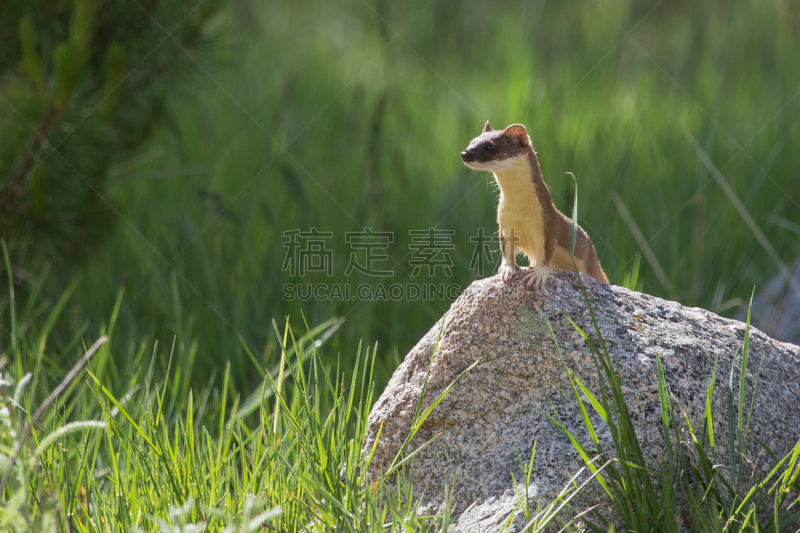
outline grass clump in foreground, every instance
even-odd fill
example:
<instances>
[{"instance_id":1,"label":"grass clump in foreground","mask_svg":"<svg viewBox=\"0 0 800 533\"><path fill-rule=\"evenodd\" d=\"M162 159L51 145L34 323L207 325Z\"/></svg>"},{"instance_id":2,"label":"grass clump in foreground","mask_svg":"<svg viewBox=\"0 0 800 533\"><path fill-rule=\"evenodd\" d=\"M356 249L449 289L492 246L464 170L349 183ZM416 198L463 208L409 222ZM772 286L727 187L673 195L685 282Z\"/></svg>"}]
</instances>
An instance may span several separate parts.
<instances>
[{"instance_id":1,"label":"grass clump in foreground","mask_svg":"<svg viewBox=\"0 0 800 533\"><path fill-rule=\"evenodd\" d=\"M659 397L665 451L659 470L654 472L645 462L634 423L622 394L622 386L600 331L582 281L578 276L598 342L594 342L581 327L570 321L589 346L597 369L599 393L595 395L571 370L567 371L585 428L593 445L591 450L581 443L582 439L560 422L557 411L550 419L570 440L590 470L594 472L611 500L616 522L622 524L626 531L675 533L686 531L714 533L771 531L776 533L800 530L800 441L782 459L749 431L755 396L758 391L758 372L751 399L745 398L745 381L749 355L750 317L748 313L738 378L738 402L734 402L736 376L733 364L727 386L727 415L724 421L727 429L727 449L721 449L715 439L711 402L716 380L716 361L707 392L702 427L696 430L683 410L670 398L660 357L656 356ZM747 442L751 435L775 463L767 475L758 478L758 471L746 456ZM591 408L610 430L614 451L603 449L589 415ZM613 528L611 521L596 508L584 517L584 522L591 531L603 532ZM610 461L613 466L598 474L596 463ZM684 425L678 423L682 415Z\"/></svg>"},{"instance_id":2,"label":"grass clump in foreground","mask_svg":"<svg viewBox=\"0 0 800 533\"><path fill-rule=\"evenodd\" d=\"M227 369L221 377L221 387L210 386L199 392L183 386L192 371L192 359L184 347L174 346L168 351L142 346L136 356L141 373L131 377L125 388L116 391L110 362L115 320L113 316L104 334L80 359L87 368L64 380L44 402L36 400L46 394L41 360L48 357L47 326L38 329L29 324L6 344L0 399L3 425L0 440L0 470L8 474L1 488L0 531L153 531L218 531L231 532L352 530L359 531L446 530L448 511L436 516L422 516L411 492L404 483L393 493L383 481L365 479L367 458L361 456L366 420L373 397L370 376L375 350L366 350L347 384L338 372L323 367L317 349L339 324L332 320L295 340L288 326L283 339L290 339L277 366L264 372L264 385L244 401L232 390ZM164 359L169 362L161 380L155 380L155 367Z\"/></svg>"}]
</instances>

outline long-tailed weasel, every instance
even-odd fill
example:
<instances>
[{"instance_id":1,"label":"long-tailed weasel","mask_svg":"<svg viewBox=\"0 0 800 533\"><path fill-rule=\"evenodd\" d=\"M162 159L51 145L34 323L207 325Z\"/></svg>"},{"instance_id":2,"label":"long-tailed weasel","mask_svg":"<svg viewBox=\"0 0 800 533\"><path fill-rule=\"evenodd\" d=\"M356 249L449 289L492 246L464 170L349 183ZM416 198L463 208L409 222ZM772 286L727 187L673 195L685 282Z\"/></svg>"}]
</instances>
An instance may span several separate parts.
<instances>
[{"instance_id":1,"label":"long-tailed weasel","mask_svg":"<svg viewBox=\"0 0 800 533\"><path fill-rule=\"evenodd\" d=\"M516 251L520 250L527 255L533 266L524 278L529 287L538 287L544 283L552 269L573 270L573 264L570 255L572 220L560 212L553 204L550 192L543 180L537 157L525 127L519 124L510 125L504 130L491 130L488 120L481 135L472 140L467 148L461 155L465 164L472 169L492 171L500 189L498 219L502 258L499 274L504 282L509 282L520 269L516 262ZM593 244L583 229L578 226L575 250L575 263L580 271L589 276L607 283L608 279L601 266Z\"/></svg>"}]
</instances>

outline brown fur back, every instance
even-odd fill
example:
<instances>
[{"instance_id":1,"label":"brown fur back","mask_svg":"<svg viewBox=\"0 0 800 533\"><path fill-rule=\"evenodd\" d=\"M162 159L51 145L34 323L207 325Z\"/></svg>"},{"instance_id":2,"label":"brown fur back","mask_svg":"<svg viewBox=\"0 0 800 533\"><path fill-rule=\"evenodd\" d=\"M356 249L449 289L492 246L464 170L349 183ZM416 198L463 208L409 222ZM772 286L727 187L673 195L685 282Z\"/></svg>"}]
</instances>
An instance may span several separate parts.
<instances>
[{"instance_id":1,"label":"brown fur back","mask_svg":"<svg viewBox=\"0 0 800 533\"><path fill-rule=\"evenodd\" d=\"M545 235L550 236L546 241L544 263L552 268L562 270L573 270L574 266L569 256L572 228L572 220L559 211L554 205L549 189L543 180L537 157L531 145L528 155L532 172L532 178L536 192L543 209L543 219ZM608 279L600 264L596 251L591 240L583 229L578 225L576 234L575 263L580 271L589 276L609 284ZM561 248L561 253L557 253L557 248Z\"/></svg>"},{"instance_id":2,"label":"brown fur back","mask_svg":"<svg viewBox=\"0 0 800 533\"><path fill-rule=\"evenodd\" d=\"M609 284L608 279L600 263L595 249L591 240L582 228L578 225L576 234L575 259L580 271L589 276ZM568 255L571 243L572 219L566 216L562 213L556 210L559 216L559 230L558 234L559 240L558 246L566 250ZM572 270L574 268L570 262L568 269Z\"/></svg>"}]
</instances>

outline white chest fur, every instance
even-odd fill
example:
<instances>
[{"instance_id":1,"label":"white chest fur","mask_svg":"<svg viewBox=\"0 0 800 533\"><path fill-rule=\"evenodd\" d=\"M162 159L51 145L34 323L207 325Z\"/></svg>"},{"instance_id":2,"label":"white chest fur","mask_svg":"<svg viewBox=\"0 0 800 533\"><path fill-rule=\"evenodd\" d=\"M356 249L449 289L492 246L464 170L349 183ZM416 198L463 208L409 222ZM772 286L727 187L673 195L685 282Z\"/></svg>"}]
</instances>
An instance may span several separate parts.
<instances>
[{"instance_id":1,"label":"white chest fur","mask_svg":"<svg viewBox=\"0 0 800 533\"><path fill-rule=\"evenodd\" d=\"M503 169L493 172L501 192L498 208L498 222L505 236L509 238L513 234L518 239L516 248L524 253L533 261L544 255L544 237L543 210L536 192L535 185L531 175L531 169L527 156L522 156L507 161Z\"/></svg>"}]
</instances>

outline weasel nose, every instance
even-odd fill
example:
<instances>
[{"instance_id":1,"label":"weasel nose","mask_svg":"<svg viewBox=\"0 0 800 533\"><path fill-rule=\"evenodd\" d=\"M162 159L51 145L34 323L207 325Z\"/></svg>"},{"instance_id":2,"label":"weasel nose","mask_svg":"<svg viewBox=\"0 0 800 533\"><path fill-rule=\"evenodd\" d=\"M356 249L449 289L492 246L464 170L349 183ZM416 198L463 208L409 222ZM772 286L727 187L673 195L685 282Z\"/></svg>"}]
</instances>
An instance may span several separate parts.
<instances>
[{"instance_id":1,"label":"weasel nose","mask_svg":"<svg viewBox=\"0 0 800 533\"><path fill-rule=\"evenodd\" d=\"M464 151L461 153L462 159L462 160L466 162L471 160L472 156L472 153L468 151Z\"/></svg>"}]
</instances>

